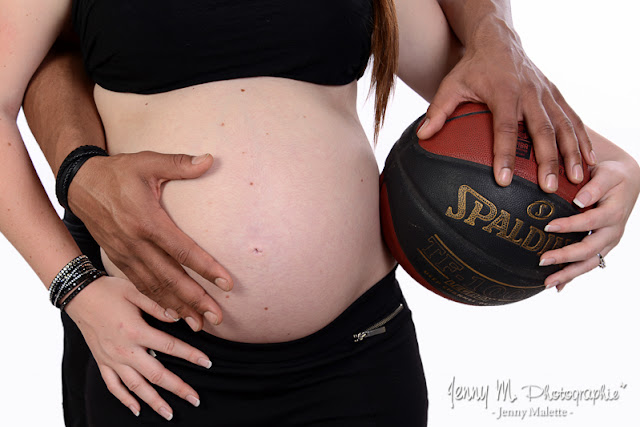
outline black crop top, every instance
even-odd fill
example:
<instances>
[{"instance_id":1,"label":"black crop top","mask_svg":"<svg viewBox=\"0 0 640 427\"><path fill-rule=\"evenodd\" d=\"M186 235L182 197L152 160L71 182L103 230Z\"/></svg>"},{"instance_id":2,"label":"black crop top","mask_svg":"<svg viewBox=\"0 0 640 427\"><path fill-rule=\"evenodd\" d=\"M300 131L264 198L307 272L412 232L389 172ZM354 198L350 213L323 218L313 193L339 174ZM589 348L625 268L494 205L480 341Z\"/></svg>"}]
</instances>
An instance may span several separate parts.
<instances>
[{"instance_id":1,"label":"black crop top","mask_svg":"<svg viewBox=\"0 0 640 427\"><path fill-rule=\"evenodd\" d=\"M373 14L371 0L73 0L74 29L79 33L86 69L95 82L108 90L146 94L159 93L207 82L246 77L265 76L281 77L327 85L344 85L362 76L370 55Z\"/></svg>"}]
</instances>

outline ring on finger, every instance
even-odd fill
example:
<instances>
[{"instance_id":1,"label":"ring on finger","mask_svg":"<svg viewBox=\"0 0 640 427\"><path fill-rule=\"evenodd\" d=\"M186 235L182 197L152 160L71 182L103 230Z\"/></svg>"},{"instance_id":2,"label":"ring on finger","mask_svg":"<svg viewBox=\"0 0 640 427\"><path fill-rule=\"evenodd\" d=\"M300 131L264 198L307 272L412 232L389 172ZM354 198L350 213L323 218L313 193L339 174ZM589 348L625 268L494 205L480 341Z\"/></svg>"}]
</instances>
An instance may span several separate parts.
<instances>
[{"instance_id":1,"label":"ring on finger","mask_svg":"<svg viewBox=\"0 0 640 427\"><path fill-rule=\"evenodd\" d=\"M148 348L147 353L156 359L157 355L153 349L149 349Z\"/></svg>"},{"instance_id":2,"label":"ring on finger","mask_svg":"<svg viewBox=\"0 0 640 427\"><path fill-rule=\"evenodd\" d=\"M606 264L603 256L599 253L597 255L599 259L598 267L604 269L606 266Z\"/></svg>"}]
</instances>

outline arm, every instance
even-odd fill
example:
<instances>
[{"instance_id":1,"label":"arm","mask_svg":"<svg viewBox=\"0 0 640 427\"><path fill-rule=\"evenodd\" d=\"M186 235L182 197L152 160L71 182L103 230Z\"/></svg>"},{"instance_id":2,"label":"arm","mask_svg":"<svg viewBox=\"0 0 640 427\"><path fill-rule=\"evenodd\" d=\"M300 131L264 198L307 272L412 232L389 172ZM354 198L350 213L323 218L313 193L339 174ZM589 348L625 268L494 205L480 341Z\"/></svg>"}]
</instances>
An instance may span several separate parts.
<instances>
[{"instance_id":1,"label":"arm","mask_svg":"<svg viewBox=\"0 0 640 427\"><path fill-rule=\"evenodd\" d=\"M3 233L22 255L43 282L48 284L62 267L73 258L79 255L80 251L64 228L48 199L34 171L17 127L16 118L28 80L48 50L60 29L67 10L60 2L51 1L39 6L36 1L27 0L23 2L2 2L0 20L0 112L0 158L2 162L0 173L0 205L4 207L0 212L0 227ZM39 27L38 20L43 21Z\"/></svg>"},{"instance_id":2,"label":"arm","mask_svg":"<svg viewBox=\"0 0 640 427\"><path fill-rule=\"evenodd\" d=\"M68 2L60 0L40 1L32 0L0 1L0 121L0 230L16 248L47 287L59 270L72 259L80 255L80 251L60 220L49 200L34 170L17 127L16 119L27 84L59 32L65 17L69 14ZM122 385L121 380L128 386L138 384L137 393L157 410L170 408L144 378L154 378L160 386L168 389L186 399L197 394L191 387L166 371L158 361L146 354L146 348L154 348L198 364L207 357L204 353L146 325L140 314L141 309L161 320L165 319L163 310L147 298L136 291L129 282L118 278L103 277L96 280L67 305L66 311L79 326L100 366L101 372L115 395L135 412L139 410L139 404ZM108 334L104 345L96 340L95 333ZM108 354L117 354L121 357L109 358Z\"/></svg>"},{"instance_id":3,"label":"arm","mask_svg":"<svg viewBox=\"0 0 640 427\"><path fill-rule=\"evenodd\" d=\"M221 278L231 283L231 277L214 259L177 228L160 205L161 184L167 180L197 178L211 166L212 157L208 156L203 163L193 165L191 156L169 155L147 152L89 159L80 169L69 187L69 203L73 212L84 222L91 234L114 262L140 290L167 310L167 316L172 319L185 318L195 331L202 327L202 313L212 313L221 320L222 314L217 304L182 268L181 263L213 282ZM56 44L30 82L23 103L25 115L32 131L55 174L65 157L76 148L83 145L93 145L106 148L104 132L93 97L93 83L86 75L78 50L71 36ZM124 200L137 200L136 204L124 203ZM148 219L144 224L140 218Z\"/></svg>"},{"instance_id":4,"label":"arm","mask_svg":"<svg viewBox=\"0 0 640 427\"><path fill-rule=\"evenodd\" d=\"M494 175L499 185L508 185L512 179L514 164L518 121L525 120L533 140L539 165L538 178L543 191L554 192L557 188L558 162L558 147L564 159L564 165L571 181L577 183L583 180L582 155L590 166L595 164L595 159L587 131L579 118L566 102L558 90L526 56L512 22L509 0L438 0L451 27L465 48L464 56L442 82L427 111L427 120L418 133L420 138L427 139L440 130L446 119L460 102L470 101L486 103L494 114Z\"/></svg>"}]
</instances>

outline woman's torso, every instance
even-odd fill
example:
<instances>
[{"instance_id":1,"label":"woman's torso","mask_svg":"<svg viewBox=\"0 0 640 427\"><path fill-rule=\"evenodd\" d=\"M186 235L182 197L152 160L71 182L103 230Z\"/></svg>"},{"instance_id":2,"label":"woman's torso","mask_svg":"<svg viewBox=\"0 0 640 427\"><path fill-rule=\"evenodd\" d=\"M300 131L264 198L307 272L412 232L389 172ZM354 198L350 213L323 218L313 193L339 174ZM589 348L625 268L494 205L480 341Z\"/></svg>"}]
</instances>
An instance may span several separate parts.
<instances>
[{"instance_id":1,"label":"woman's torso","mask_svg":"<svg viewBox=\"0 0 640 427\"><path fill-rule=\"evenodd\" d=\"M280 77L237 78L215 81L148 95L115 92L96 86L95 98L106 132L108 148L111 154L149 150L167 153L212 154L215 160L212 169L199 179L168 182L163 190L162 203L176 224L220 262L232 274L234 289L226 294L203 279L196 277L221 306L224 320L220 326L206 325L206 331L226 339L250 342L286 341L308 335L330 322L361 294L390 270L394 265L381 239L378 209L378 168L369 143L356 114L356 83L327 86ZM115 267L105 259L109 273L116 273ZM103 0L95 0L92 4L104 5Z\"/></svg>"},{"instance_id":2,"label":"woman's torso","mask_svg":"<svg viewBox=\"0 0 640 427\"><path fill-rule=\"evenodd\" d=\"M95 97L106 131L110 154L148 150L168 153L213 154L213 168L199 179L167 182L161 201L177 225L220 262L232 275L235 288L226 294L209 283L198 279L221 306L224 321L218 326L207 325L206 331L227 339L250 342L283 341L308 335L331 321L362 293L389 271L393 265L381 238L378 204L378 168L370 145L358 120L355 104L356 84L338 87L327 87L283 79L263 77L216 82L151 96L112 93L97 87Z\"/></svg>"}]
</instances>

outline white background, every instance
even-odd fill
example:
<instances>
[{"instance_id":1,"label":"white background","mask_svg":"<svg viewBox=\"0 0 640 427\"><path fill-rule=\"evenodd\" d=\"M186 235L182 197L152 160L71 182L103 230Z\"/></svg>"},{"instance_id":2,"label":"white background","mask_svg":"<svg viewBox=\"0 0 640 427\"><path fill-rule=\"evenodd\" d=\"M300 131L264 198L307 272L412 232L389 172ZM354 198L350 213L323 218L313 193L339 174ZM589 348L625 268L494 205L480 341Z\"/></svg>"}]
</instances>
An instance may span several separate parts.
<instances>
[{"instance_id":1,"label":"white background","mask_svg":"<svg viewBox=\"0 0 640 427\"><path fill-rule=\"evenodd\" d=\"M640 425L637 403L640 399L640 372L637 365L640 355L638 341L640 282L635 271L637 241L640 236L640 210L636 209L629 222L624 240L606 259L608 267L575 280L561 293L547 291L531 299L505 307L481 308L460 305L436 296L416 284L401 270L398 276L413 312L430 393L430 426L603 426L631 427ZM619 0L601 1L513 0L513 12L515 25L531 58L561 90L569 102L587 124L640 159L638 112L640 105L640 82L638 78L637 47L640 37L637 20L639 10L634 2ZM0 238L3 296L0 359L0 426L62 426L60 367L62 333L58 312L49 304L44 288L23 260L4 239ZM400 83L389 111L376 153L381 166L392 144L405 127L426 110L427 104ZM522 388L530 385L569 390L579 390L605 387L620 393L617 400L596 403L546 402L541 398L529 403ZM572 415L562 418L497 419L500 406L511 411L538 407L567 410ZM453 409L448 389L454 377L458 386L489 387L488 409L483 402L457 401ZM507 405L496 400L496 381L509 381L518 400ZM366 130L371 130L371 102L365 103L367 78L361 80L361 116ZM53 177L38 152L34 154L36 165L49 191L53 185ZM35 145L22 118L21 130L28 145Z\"/></svg>"}]
</instances>

